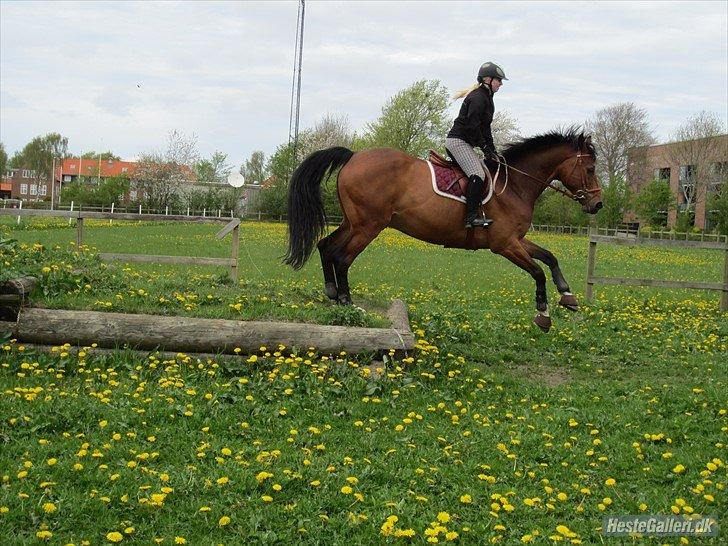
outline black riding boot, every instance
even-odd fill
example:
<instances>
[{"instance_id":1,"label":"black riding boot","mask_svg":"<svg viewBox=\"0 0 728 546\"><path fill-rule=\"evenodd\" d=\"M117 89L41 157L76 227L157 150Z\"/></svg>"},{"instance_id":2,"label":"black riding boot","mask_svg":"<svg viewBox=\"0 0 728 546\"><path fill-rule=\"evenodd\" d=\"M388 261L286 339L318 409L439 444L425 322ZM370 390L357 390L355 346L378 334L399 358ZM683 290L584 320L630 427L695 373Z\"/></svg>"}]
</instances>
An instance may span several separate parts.
<instances>
[{"instance_id":1,"label":"black riding boot","mask_svg":"<svg viewBox=\"0 0 728 546\"><path fill-rule=\"evenodd\" d=\"M467 187L466 200L466 205L465 226L467 229L479 227L487 227L493 220L480 216L480 206L483 196L483 191L485 184L483 179L476 175L471 175L469 179L469 183Z\"/></svg>"}]
</instances>

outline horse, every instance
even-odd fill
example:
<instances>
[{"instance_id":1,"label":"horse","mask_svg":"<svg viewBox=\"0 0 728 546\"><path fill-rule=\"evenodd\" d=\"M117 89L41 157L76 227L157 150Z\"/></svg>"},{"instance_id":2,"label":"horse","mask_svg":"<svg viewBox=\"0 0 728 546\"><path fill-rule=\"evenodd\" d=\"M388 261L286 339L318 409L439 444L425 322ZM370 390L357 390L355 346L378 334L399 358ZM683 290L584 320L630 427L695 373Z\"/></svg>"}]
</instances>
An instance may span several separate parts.
<instances>
[{"instance_id":1,"label":"horse","mask_svg":"<svg viewBox=\"0 0 728 546\"><path fill-rule=\"evenodd\" d=\"M561 295L559 304L572 311L578 310L578 303L560 269L557 258L550 252L527 239L536 200L546 188L551 187L577 201L585 213L596 214L602 206L601 188L595 172L596 153L590 137L574 126L564 131L554 131L508 144L500 155L503 168L507 170L507 182L485 205L486 215L494 221L486 229L467 230L464 226L465 204L436 195L432 188L430 168L425 161L392 148L367 149L356 153L344 147L333 147L312 153L298 166L291 177L288 196L288 247L283 261L295 269L303 267L316 245L319 250L324 278L324 291L328 298L345 305L352 304L347 273L355 258L387 227L433 244L466 249L487 249L504 257L531 275L536 285L536 325L547 333L551 327L544 270L535 261L541 261L550 268L553 281ZM338 196L344 218L340 226L324 237L326 218L321 197L321 182L338 169ZM551 185L554 180L561 181L566 191Z\"/></svg>"}]
</instances>

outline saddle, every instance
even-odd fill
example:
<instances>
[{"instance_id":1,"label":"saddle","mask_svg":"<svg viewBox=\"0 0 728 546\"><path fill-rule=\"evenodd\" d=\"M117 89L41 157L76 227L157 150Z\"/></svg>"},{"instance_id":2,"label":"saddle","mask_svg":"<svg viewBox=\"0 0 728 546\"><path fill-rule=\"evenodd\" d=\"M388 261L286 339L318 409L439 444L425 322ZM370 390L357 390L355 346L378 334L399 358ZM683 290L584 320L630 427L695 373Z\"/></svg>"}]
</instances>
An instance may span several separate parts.
<instances>
[{"instance_id":1,"label":"saddle","mask_svg":"<svg viewBox=\"0 0 728 546\"><path fill-rule=\"evenodd\" d=\"M433 150L429 150L429 163L431 164L432 174L433 190L439 195L464 202L466 201L465 196L469 182L469 178L454 160L445 158ZM486 177L483 198L483 204L489 200L493 191L494 181L497 180L500 169L499 166L493 175L490 166L484 164Z\"/></svg>"},{"instance_id":2,"label":"saddle","mask_svg":"<svg viewBox=\"0 0 728 546\"><path fill-rule=\"evenodd\" d=\"M438 168L438 186L440 190L448 193L452 193L459 196L465 195L465 191L469 180L463 171L455 161L445 158L435 151L430 149L429 152L429 160L434 167ZM453 188L456 184L460 188ZM444 169L450 172L443 172L443 169ZM441 177L444 181L440 182Z\"/></svg>"}]
</instances>

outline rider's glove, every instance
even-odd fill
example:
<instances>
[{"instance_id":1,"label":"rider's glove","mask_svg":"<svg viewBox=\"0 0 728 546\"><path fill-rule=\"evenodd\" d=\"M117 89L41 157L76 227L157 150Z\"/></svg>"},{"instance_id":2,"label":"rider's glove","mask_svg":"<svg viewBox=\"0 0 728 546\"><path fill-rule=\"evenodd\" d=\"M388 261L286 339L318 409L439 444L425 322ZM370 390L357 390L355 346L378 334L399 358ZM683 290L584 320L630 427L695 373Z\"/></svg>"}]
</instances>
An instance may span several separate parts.
<instances>
[{"instance_id":1,"label":"rider's glove","mask_svg":"<svg viewBox=\"0 0 728 546\"><path fill-rule=\"evenodd\" d=\"M496 162L500 161L495 150L489 148L485 148L484 150L483 148L484 157L485 161L492 161Z\"/></svg>"}]
</instances>

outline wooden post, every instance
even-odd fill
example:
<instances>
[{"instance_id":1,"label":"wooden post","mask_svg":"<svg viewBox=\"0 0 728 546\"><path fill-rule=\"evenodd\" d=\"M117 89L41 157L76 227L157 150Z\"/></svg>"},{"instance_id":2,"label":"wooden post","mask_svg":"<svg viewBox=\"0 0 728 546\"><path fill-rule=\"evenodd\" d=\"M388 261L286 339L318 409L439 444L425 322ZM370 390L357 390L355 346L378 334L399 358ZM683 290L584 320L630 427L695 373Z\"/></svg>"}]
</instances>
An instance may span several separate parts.
<instances>
[{"instance_id":1,"label":"wooden post","mask_svg":"<svg viewBox=\"0 0 728 546\"><path fill-rule=\"evenodd\" d=\"M77 248L80 248L83 243L83 218L79 216L77 219L77 227L76 242Z\"/></svg>"},{"instance_id":2,"label":"wooden post","mask_svg":"<svg viewBox=\"0 0 728 546\"><path fill-rule=\"evenodd\" d=\"M724 267L723 286L720 304L720 311L728 311L728 245L727 243L724 253Z\"/></svg>"},{"instance_id":3,"label":"wooden post","mask_svg":"<svg viewBox=\"0 0 728 546\"><path fill-rule=\"evenodd\" d=\"M590 238L589 245L587 275L585 296L587 300L591 302L593 298L594 285L593 280L595 266L596 252L596 247L597 243ZM592 224L587 234L591 236L593 228L596 226L592 220Z\"/></svg>"},{"instance_id":4,"label":"wooden post","mask_svg":"<svg viewBox=\"0 0 728 546\"><path fill-rule=\"evenodd\" d=\"M230 276L233 282L237 283L238 279L238 261L239 239L239 225L233 229L232 236L232 240L231 259L234 261L230 269ZM728 264L728 260L726 263Z\"/></svg>"}]
</instances>

